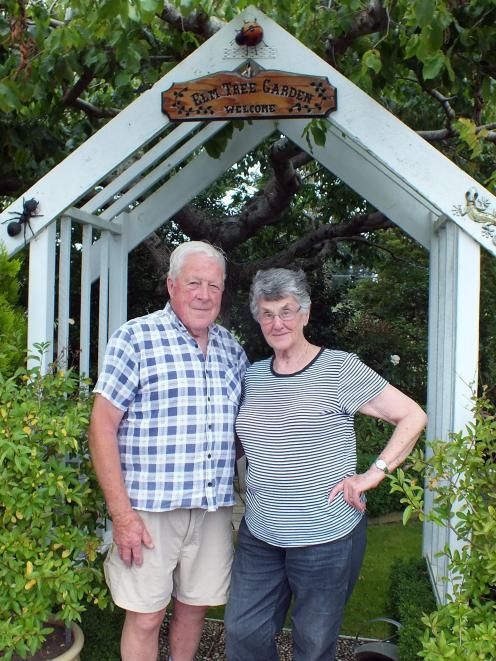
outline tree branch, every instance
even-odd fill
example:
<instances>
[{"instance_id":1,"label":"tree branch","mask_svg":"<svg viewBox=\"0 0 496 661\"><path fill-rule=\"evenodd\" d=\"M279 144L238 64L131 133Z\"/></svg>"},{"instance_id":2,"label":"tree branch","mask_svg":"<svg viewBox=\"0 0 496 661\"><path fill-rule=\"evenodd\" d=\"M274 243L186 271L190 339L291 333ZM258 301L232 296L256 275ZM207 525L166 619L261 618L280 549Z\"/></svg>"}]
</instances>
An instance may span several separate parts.
<instances>
[{"instance_id":1,"label":"tree branch","mask_svg":"<svg viewBox=\"0 0 496 661\"><path fill-rule=\"evenodd\" d=\"M147 249L149 251L155 266L155 270L159 275L161 280L165 279L169 266L169 261L171 252L168 247L154 231L153 233L144 240L143 244Z\"/></svg>"},{"instance_id":2,"label":"tree branch","mask_svg":"<svg viewBox=\"0 0 496 661\"><path fill-rule=\"evenodd\" d=\"M388 26L389 20L388 14L383 5L382 0L370 0L367 8L357 14L355 20L346 34L335 38L329 35L326 41L325 48L325 52L327 61L336 67L336 56L347 50L359 37L377 32L382 32L386 30Z\"/></svg>"},{"instance_id":3,"label":"tree branch","mask_svg":"<svg viewBox=\"0 0 496 661\"><path fill-rule=\"evenodd\" d=\"M196 10L187 16L183 16L171 3L165 1L164 8L159 16L163 21L183 32L191 32L208 38L214 34L226 24L222 21L214 17L210 17L204 12L200 10Z\"/></svg>"},{"instance_id":4,"label":"tree branch","mask_svg":"<svg viewBox=\"0 0 496 661\"><path fill-rule=\"evenodd\" d=\"M455 133L451 128L442 128L444 129L423 130L419 130L415 132L429 142L434 142L444 140L449 138L454 137Z\"/></svg>"},{"instance_id":5,"label":"tree branch","mask_svg":"<svg viewBox=\"0 0 496 661\"><path fill-rule=\"evenodd\" d=\"M263 227L277 224L280 220L281 213L288 207L301 184L299 175L293 163L293 159L298 159L302 162L308 162L307 154L303 159L301 149L285 138L274 143L271 148L269 158L273 167L273 176L269 178L263 189L248 201L239 215L228 218L227 222L217 225L218 231L214 241L228 250L242 243L255 234Z\"/></svg>"},{"instance_id":6,"label":"tree branch","mask_svg":"<svg viewBox=\"0 0 496 661\"><path fill-rule=\"evenodd\" d=\"M435 89L430 89L422 83L421 84L422 88L433 98L440 104L445 114L447 119L448 127L450 127L452 121L456 120L456 114L450 104L454 97L446 97L437 90Z\"/></svg>"},{"instance_id":7,"label":"tree branch","mask_svg":"<svg viewBox=\"0 0 496 661\"><path fill-rule=\"evenodd\" d=\"M78 99L81 94L89 85L93 79L94 75L91 69L85 67L82 75L72 88L65 93L61 100L62 104L68 106L72 106Z\"/></svg>"},{"instance_id":8,"label":"tree branch","mask_svg":"<svg viewBox=\"0 0 496 661\"><path fill-rule=\"evenodd\" d=\"M217 243L217 235L216 228L218 221L208 218L207 215L196 208L191 204L187 204L178 212L174 215L173 219L179 226L183 232L193 240L207 240L212 243Z\"/></svg>"},{"instance_id":9,"label":"tree branch","mask_svg":"<svg viewBox=\"0 0 496 661\"><path fill-rule=\"evenodd\" d=\"M99 108L90 103L79 98L76 98L69 106L83 111L89 116L97 118L111 118L116 116L120 111L119 109L111 109Z\"/></svg>"},{"instance_id":10,"label":"tree branch","mask_svg":"<svg viewBox=\"0 0 496 661\"><path fill-rule=\"evenodd\" d=\"M326 258L335 251L337 243L341 241L362 239L358 234L362 232L366 232L393 227L394 225L381 211L367 214L360 214L343 223L329 224L324 224L315 229L308 232L284 250L256 262L240 264L236 266L237 280L246 287L257 270L277 267L282 268L286 267L297 261L301 268L313 270L320 267Z\"/></svg>"}]
</instances>

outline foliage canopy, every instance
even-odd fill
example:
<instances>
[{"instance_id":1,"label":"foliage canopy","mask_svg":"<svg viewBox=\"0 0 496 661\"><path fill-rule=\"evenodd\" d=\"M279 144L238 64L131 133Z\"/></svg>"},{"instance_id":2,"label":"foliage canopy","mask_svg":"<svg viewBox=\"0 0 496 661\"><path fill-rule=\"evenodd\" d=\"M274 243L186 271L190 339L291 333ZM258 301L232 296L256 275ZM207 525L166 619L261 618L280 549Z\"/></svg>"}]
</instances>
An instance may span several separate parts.
<instances>
[{"instance_id":1,"label":"foliage canopy","mask_svg":"<svg viewBox=\"0 0 496 661\"><path fill-rule=\"evenodd\" d=\"M90 0L6 0L0 8L0 201L10 202L56 164L250 3L246 0L233 3L226 0L108 0L97 2ZM495 190L494 144L496 140L496 67L494 63L496 4L493 0L282 0L259 0L258 7L387 108L481 183ZM132 278L138 303L131 316L163 303L163 281L171 248L186 236L219 244L229 254L231 266L223 313L225 323L231 327L255 270L272 266L300 266L310 273L347 276L352 283L365 274L372 275L383 251L401 255L409 240L387 238L393 223L284 138L276 135L251 153L208 190L177 213L169 224L143 243L131 258ZM420 329L425 320L425 277L413 306L394 328L392 304L367 318L365 308L378 300L380 286L368 289L365 280L351 297L361 314L347 305L345 287L339 297L336 286L321 285L329 295L322 305L335 310L332 320L324 309L321 317L346 329L341 342L383 333L384 346L376 348L375 362L385 364L390 354L403 357L396 374L408 370L422 389L425 332ZM211 154L220 154L229 140L237 140L236 125L217 135L207 147ZM421 260L406 273L403 281L420 279L424 257L416 249L412 261ZM491 320L485 319L485 346L493 346L496 335ZM311 127L317 140L325 140L321 125ZM421 354L417 370L412 370L411 353ZM391 300L406 300L400 284ZM398 345L401 325L409 338ZM248 321L239 334L250 337ZM487 359L484 365L492 375L492 361Z\"/></svg>"}]
</instances>

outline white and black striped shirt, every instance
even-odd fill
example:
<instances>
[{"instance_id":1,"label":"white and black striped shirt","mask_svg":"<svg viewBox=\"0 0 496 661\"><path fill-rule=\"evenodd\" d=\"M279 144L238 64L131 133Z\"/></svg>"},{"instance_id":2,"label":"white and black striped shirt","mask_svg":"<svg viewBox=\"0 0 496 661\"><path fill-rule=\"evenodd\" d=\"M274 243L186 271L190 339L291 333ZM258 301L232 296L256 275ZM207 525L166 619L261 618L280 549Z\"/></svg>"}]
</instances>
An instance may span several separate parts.
<instances>
[{"instance_id":1,"label":"white and black striped shirt","mask_svg":"<svg viewBox=\"0 0 496 661\"><path fill-rule=\"evenodd\" d=\"M312 362L299 372L288 375L273 372L273 357L253 364L246 373L244 397L236 423L236 429L248 459L246 515L246 522L253 535L269 544L285 547L319 544L338 539L352 531L362 516L360 512L346 503L340 493L329 505L328 496L333 486L346 476L356 474L356 443L353 417L358 409L377 395L386 387L387 381L352 354L336 350L322 349Z\"/></svg>"}]
</instances>

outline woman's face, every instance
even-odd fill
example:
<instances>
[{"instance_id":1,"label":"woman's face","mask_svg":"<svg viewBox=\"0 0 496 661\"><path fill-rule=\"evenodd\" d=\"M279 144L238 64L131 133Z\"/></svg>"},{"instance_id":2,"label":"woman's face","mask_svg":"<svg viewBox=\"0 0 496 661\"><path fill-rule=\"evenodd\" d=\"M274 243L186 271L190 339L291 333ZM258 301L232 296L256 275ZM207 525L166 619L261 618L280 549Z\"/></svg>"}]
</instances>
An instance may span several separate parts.
<instances>
[{"instance_id":1,"label":"woman's face","mask_svg":"<svg viewBox=\"0 0 496 661\"><path fill-rule=\"evenodd\" d=\"M291 295L276 301L271 301L261 300L258 307L258 318L262 332L267 343L275 352L286 351L298 346L304 339L303 330L308 321L309 315L309 311L303 311L295 298Z\"/></svg>"}]
</instances>

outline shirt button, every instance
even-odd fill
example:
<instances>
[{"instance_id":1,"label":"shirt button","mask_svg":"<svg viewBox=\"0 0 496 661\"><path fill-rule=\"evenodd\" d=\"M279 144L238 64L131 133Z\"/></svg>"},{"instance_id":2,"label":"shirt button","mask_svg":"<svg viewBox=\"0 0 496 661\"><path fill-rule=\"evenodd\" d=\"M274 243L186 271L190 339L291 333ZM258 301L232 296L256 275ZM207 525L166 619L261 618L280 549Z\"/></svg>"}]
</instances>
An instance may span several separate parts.
<instances>
[{"instance_id":1,"label":"shirt button","mask_svg":"<svg viewBox=\"0 0 496 661\"><path fill-rule=\"evenodd\" d=\"M208 427L211 431L212 428L212 425L210 424L209 423Z\"/></svg>"},{"instance_id":2,"label":"shirt button","mask_svg":"<svg viewBox=\"0 0 496 661\"><path fill-rule=\"evenodd\" d=\"M209 487L213 486L212 485L212 482L208 482L207 485Z\"/></svg>"},{"instance_id":3,"label":"shirt button","mask_svg":"<svg viewBox=\"0 0 496 661\"><path fill-rule=\"evenodd\" d=\"M207 458L209 458L210 459L212 455L210 454L212 453L208 453Z\"/></svg>"}]
</instances>

